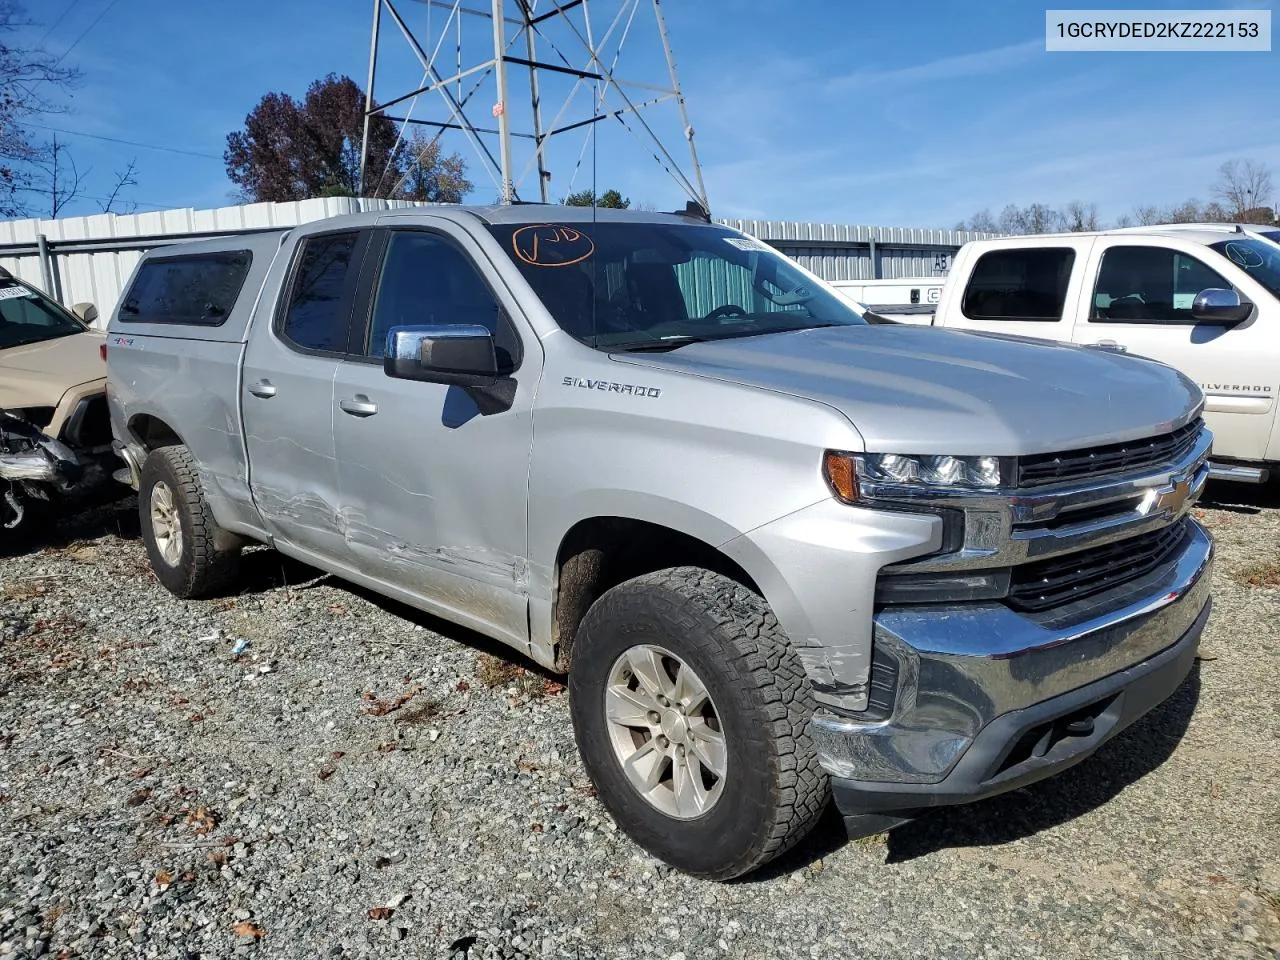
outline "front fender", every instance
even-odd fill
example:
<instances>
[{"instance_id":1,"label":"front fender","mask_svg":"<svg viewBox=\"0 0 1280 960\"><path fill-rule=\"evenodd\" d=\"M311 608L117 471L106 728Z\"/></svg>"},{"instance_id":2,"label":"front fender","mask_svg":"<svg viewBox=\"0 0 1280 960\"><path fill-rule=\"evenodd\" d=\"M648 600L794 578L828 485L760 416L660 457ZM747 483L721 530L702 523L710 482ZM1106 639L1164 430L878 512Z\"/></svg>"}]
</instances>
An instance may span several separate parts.
<instances>
[{"instance_id":1,"label":"front fender","mask_svg":"<svg viewBox=\"0 0 1280 960\"><path fill-rule=\"evenodd\" d=\"M818 702L858 711L866 708L872 649L875 585L880 568L940 549L943 537L943 520L936 516L850 507L829 498L722 543L719 548L753 577L801 658Z\"/></svg>"}]
</instances>

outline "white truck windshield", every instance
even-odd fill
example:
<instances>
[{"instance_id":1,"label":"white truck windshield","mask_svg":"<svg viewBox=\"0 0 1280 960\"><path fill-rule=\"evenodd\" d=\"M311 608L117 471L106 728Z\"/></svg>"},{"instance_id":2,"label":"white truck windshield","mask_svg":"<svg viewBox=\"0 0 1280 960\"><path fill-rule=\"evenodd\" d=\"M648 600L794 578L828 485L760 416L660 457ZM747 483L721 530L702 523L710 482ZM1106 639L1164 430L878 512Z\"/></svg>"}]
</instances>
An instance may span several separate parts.
<instances>
[{"instance_id":1,"label":"white truck windshield","mask_svg":"<svg viewBox=\"0 0 1280 960\"><path fill-rule=\"evenodd\" d=\"M1280 246L1261 240L1249 237L1245 237L1214 243L1211 247L1242 269L1253 279L1262 285L1273 295L1280 298Z\"/></svg>"}]
</instances>

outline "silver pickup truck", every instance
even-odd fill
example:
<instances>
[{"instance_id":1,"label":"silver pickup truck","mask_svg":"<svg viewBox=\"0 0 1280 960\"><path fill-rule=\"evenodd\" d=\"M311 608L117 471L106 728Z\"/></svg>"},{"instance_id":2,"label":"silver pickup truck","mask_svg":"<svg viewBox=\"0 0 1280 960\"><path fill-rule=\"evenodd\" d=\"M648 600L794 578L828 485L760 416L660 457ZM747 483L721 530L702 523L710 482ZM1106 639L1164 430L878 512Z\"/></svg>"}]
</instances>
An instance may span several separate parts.
<instances>
[{"instance_id":1,"label":"silver pickup truck","mask_svg":"<svg viewBox=\"0 0 1280 960\"><path fill-rule=\"evenodd\" d=\"M833 796L853 835L882 831L930 809L1012 790L1074 765L1168 696L1189 673L1209 608L1210 538L1188 513L1208 475L1200 390L1157 362L1000 336L871 324L820 280L749 236L688 216L523 205L488 208L429 208L337 218L297 228L161 248L141 260L108 327L109 402L118 451L131 466L147 549L159 581L182 598L228 589L242 545L261 542L338 576L503 641L550 669L567 673L576 742L602 801L635 842L687 872L723 880L752 870L801 839Z\"/></svg>"}]
</instances>

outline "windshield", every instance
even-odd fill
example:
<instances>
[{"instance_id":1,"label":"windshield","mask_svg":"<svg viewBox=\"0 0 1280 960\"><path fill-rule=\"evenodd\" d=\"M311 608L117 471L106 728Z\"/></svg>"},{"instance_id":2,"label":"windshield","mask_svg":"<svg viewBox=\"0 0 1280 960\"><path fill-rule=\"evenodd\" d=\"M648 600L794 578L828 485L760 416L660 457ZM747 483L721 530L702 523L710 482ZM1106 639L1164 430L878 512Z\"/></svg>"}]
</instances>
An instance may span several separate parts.
<instances>
[{"instance_id":1,"label":"windshield","mask_svg":"<svg viewBox=\"0 0 1280 960\"><path fill-rule=\"evenodd\" d=\"M495 225L489 228L561 327L579 341L604 349L668 349L690 342L750 336L824 326L866 323L844 298L815 286L795 265L763 243L722 227L676 222Z\"/></svg>"},{"instance_id":2,"label":"windshield","mask_svg":"<svg viewBox=\"0 0 1280 960\"><path fill-rule=\"evenodd\" d=\"M1267 241L1249 237L1215 243L1210 246L1238 266L1275 296L1280 297L1280 247Z\"/></svg>"},{"instance_id":3,"label":"windshield","mask_svg":"<svg viewBox=\"0 0 1280 960\"><path fill-rule=\"evenodd\" d=\"M86 328L72 316L34 290L10 280L0 280L0 349L8 348L83 332Z\"/></svg>"}]
</instances>

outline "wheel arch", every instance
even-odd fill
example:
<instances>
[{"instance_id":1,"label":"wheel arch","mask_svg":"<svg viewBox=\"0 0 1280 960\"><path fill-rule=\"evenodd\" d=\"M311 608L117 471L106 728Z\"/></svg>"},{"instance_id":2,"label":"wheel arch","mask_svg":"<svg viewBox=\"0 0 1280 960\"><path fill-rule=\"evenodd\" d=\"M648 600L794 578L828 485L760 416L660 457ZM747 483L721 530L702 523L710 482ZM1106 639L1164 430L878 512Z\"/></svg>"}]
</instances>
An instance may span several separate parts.
<instances>
[{"instance_id":1,"label":"wheel arch","mask_svg":"<svg viewBox=\"0 0 1280 960\"><path fill-rule=\"evenodd\" d=\"M652 520L616 515L598 515L580 519L563 535L555 555L550 634L555 653L555 668L567 672L572 659L574 641L580 623L594 602L606 591L623 582L662 569L685 566L699 567L717 572L763 596L763 592L751 572L709 540L682 529Z\"/></svg>"}]
</instances>

